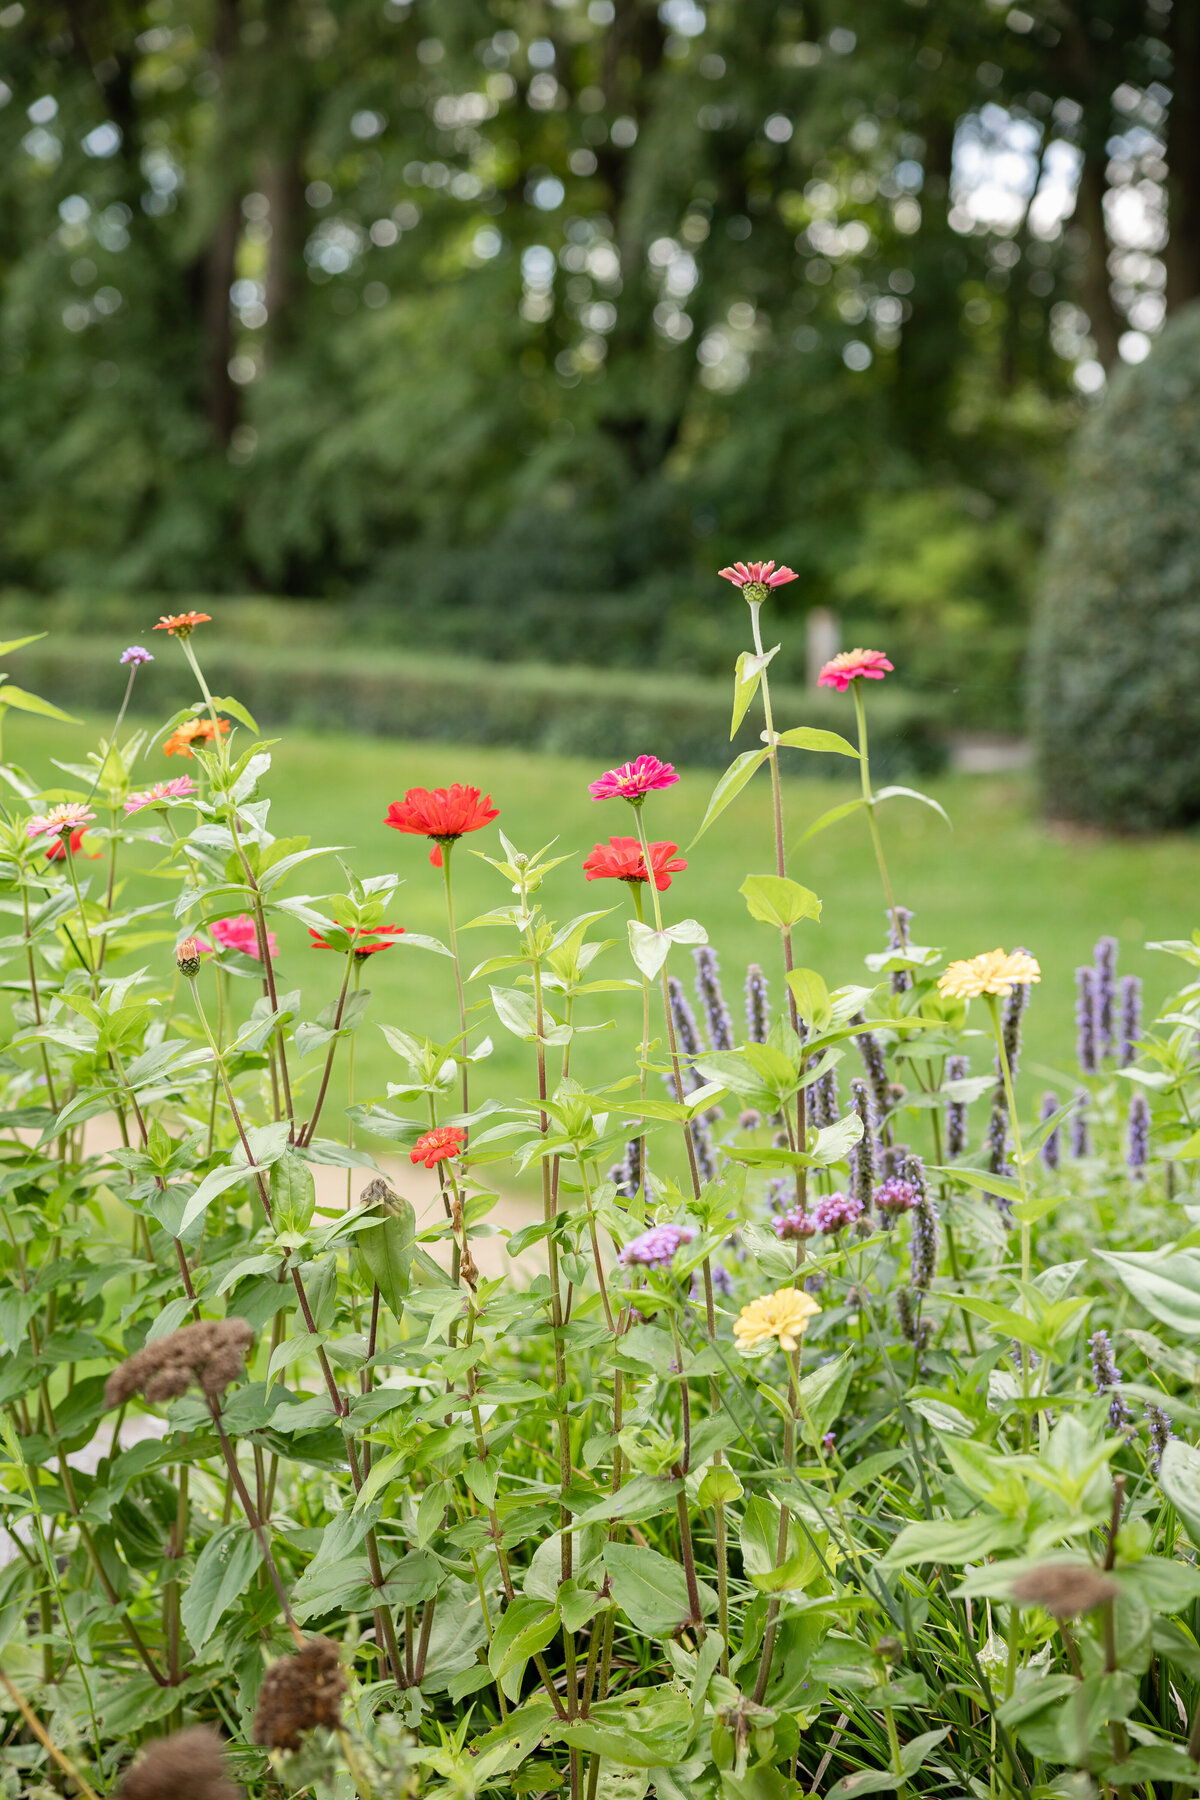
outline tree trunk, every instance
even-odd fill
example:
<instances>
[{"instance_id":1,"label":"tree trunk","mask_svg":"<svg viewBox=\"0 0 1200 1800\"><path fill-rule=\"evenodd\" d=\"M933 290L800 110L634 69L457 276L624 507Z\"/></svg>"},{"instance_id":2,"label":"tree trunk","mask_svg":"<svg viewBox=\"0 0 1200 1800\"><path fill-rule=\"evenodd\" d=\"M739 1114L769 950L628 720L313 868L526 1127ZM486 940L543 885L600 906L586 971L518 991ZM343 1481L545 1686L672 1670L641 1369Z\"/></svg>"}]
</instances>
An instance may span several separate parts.
<instances>
[{"instance_id":1,"label":"tree trunk","mask_svg":"<svg viewBox=\"0 0 1200 1800\"><path fill-rule=\"evenodd\" d=\"M213 436L219 445L228 445L239 416L239 392L228 370L234 344L230 296L241 224L239 202L235 191L223 204L202 257L201 293L206 411ZM213 26L213 64L224 91L230 79L230 64L238 33L239 0L217 0ZM218 128L218 149L212 177L224 185L228 178L220 165L223 147L226 154L232 147L228 142L228 91L218 94L217 105L222 116Z\"/></svg>"},{"instance_id":2,"label":"tree trunk","mask_svg":"<svg viewBox=\"0 0 1200 1800\"><path fill-rule=\"evenodd\" d=\"M1170 313L1200 295L1200 10L1194 0L1178 0L1171 13L1172 89L1167 128L1168 196L1168 242L1165 255L1167 274L1167 308Z\"/></svg>"},{"instance_id":3,"label":"tree trunk","mask_svg":"<svg viewBox=\"0 0 1200 1800\"><path fill-rule=\"evenodd\" d=\"M1107 371L1117 362L1121 323L1112 301L1108 263L1108 243L1103 201L1106 183L1107 152L1102 144L1098 149L1090 145L1084 151L1074 214L1075 223L1087 236L1079 298L1088 317L1091 335L1096 345L1097 358Z\"/></svg>"}]
</instances>

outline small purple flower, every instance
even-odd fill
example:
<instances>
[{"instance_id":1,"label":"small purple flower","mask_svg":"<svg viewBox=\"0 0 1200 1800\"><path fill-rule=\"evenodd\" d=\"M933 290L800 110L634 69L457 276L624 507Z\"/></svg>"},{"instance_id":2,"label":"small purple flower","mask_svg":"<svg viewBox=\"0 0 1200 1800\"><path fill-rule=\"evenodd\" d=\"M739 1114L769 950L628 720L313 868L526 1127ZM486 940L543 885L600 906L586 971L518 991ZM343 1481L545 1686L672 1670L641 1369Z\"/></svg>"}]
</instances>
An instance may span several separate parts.
<instances>
[{"instance_id":1,"label":"small purple flower","mask_svg":"<svg viewBox=\"0 0 1200 1800\"><path fill-rule=\"evenodd\" d=\"M1094 996L1096 1052L1099 1059L1111 1054L1115 1048L1113 1035L1116 963L1118 947L1117 940L1110 936L1102 936L1094 947Z\"/></svg>"},{"instance_id":2,"label":"small purple flower","mask_svg":"<svg viewBox=\"0 0 1200 1800\"><path fill-rule=\"evenodd\" d=\"M1137 975L1129 975L1122 978L1120 985L1120 1021L1118 1051L1118 1067L1126 1067L1135 1060L1137 1043L1141 1032L1142 981Z\"/></svg>"},{"instance_id":3,"label":"small purple flower","mask_svg":"<svg viewBox=\"0 0 1200 1800\"><path fill-rule=\"evenodd\" d=\"M154 656L144 647L137 645L131 645L121 654L119 661L121 665L141 666L155 660Z\"/></svg>"},{"instance_id":4,"label":"small purple flower","mask_svg":"<svg viewBox=\"0 0 1200 1800\"><path fill-rule=\"evenodd\" d=\"M747 1034L750 1042L765 1043L770 1032L770 1008L768 984L762 969L755 963L748 968L745 986L745 995Z\"/></svg>"},{"instance_id":5,"label":"small purple flower","mask_svg":"<svg viewBox=\"0 0 1200 1800\"><path fill-rule=\"evenodd\" d=\"M907 1158L903 1172L904 1178L916 1191L917 1201L912 1210L910 1283L915 1290L930 1289L936 1276L939 1248L938 1215L929 1194L921 1159L915 1155Z\"/></svg>"},{"instance_id":6,"label":"small purple flower","mask_svg":"<svg viewBox=\"0 0 1200 1800\"><path fill-rule=\"evenodd\" d=\"M1073 1098L1072 1109L1070 1116L1070 1134L1072 1155L1077 1159L1088 1156L1090 1149L1088 1110L1091 1096L1083 1087L1077 1089Z\"/></svg>"},{"instance_id":7,"label":"small purple flower","mask_svg":"<svg viewBox=\"0 0 1200 1800\"><path fill-rule=\"evenodd\" d=\"M890 1109L891 1096L883 1051L876 1037L868 1030L857 1030L854 1035L862 1060L874 1103L879 1117L884 1118ZM865 1016L860 1013L850 1022L858 1027L863 1021Z\"/></svg>"},{"instance_id":8,"label":"small purple flower","mask_svg":"<svg viewBox=\"0 0 1200 1800\"><path fill-rule=\"evenodd\" d=\"M812 1219L815 1229L823 1234L835 1235L854 1223L864 1213L862 1203L857 1197L838 1192L819 1199L812 1212Z\"/></svg>"},{"instance_id":9,"label":"small purple flower","mask_svg":"<svg viewBox=\"0 0 1200 1800\"><path fill-rule=\"evenodd\" d=\"M1121 1373L1115 1362L1107 1331L1099 1329L1088 1339L1094 1382L1098 1393L1110 1392L1109 1423L1112 1430L1121 1430L1132 1417L1120 1393Z\"/></svg>"},{"instance_id":10,"label":"small purple flower","mask_svg":"<svg viewBox=\"0 0 1200 1800\"><path fill-rule=\"evenodd\" d=\"M819 1129L836 1123L839 1116L839 1099L836 1066L830 1066L809 1088L809 1121Z\"/></svg>"},{"instance_id":11,"label":"small purple flower","mask_svg":"<svg viewBox=\"0 0 1200 1800\"><path fill-rule=\"evenodd\" d=\"M875 1116L868 1087L864 1081L857 1079L851 1081L852 1106L863 1124L863 1135L850 1152L852 1187L863 1211L868 1210L876 1180Z\"/></svg>"},{"instance_id":12,"label":"small purple flower","mask_svg":"<svg viewBox=\"0 0 1200 1800\"><path fill-rule=\"evenodd\" d=\"M1168 1442L1175 1438L1169 1415L1161 1408L1151 1403L1146 1403L1145 1415L1150 1443L1149 1448L1149 1463L1151 1471L1156 1477L1159 1473L1163 1456Z\"/></svg>"},{"instance_id":13,"label":"small purple flower","mask_svg":"<svg viewBox=\"0 0 1200 1800\"><path fill-rule=\"evenodd\" d=\"M735 1048L733 1025L720 983L719 964L715 953L708 947L700 947L693 952L696 969L696 991L706 1018L710 1047L716 1051L727 1051Z\"/></svg>"},{"instance_id":14,"label":"small purple flower","mask_svg":"<svg viewBox=\"0 0 1200 1800\"><path fill-rule=\"evenodd\" d=\"M654 1226L633 1239L621 1250L618 1260L626 1267L637 1265L659 1269L669 1269L680 1245L693 1241L697 1234L694 1228L668 1223Z\"/></svg>"},{"instance_id":15,"label":"small purple flower","mask_svg":"<svg viewBox=\"0 0 1200 1800\"><path fill-rule=\"evenodd\" d=\"M1044 1166L1051 1171L1058 1170L1061 1151L1060 1129L1057 1125L1047 1136L1042 1145L1039 1154ZM1046 1091L1041 1100L1040 1118L1043 1123L1053 1116L1060 1106L1057 1094L1052 1091Z\"/></svg>"},{"instance_id":16,"label":"small purple flower","mask_svg":"<svg viewBox=\"0 0 1200 1800\"><path fill-rule=\"evenodd\" d=\"M919 1196L916 1188L901 1177L892 1177L875 1189L872 1202L886 1225L890 1225L902 1214L911 1210L918 1204Z\"/></svg>"},{"instance_id":17,"label":"small purple flower","mask_svg":"<svg viewBox=\"0 0 1200 1800\"><path fill-rule=\"evenodd\" d=\"M1126 1158L1129 1168L1136 1172L1143 1171L1149 1160L1150 1125L1151 1121L1149 1105L1144 1094L1137 1091L1131 1100L1128 1118L1127 1153Z\"/></svg>"},{"instance_id":18,"label":"small purple flower","mask_svg":"<svg viewBox=\"0 0 1200 1800\"><path fill-rule=\"evenodd\" d=\"M738 1124L740 1129L750 1131L758 1129L762 1123L762 1114L755 1109L746 1109L739 1115Z\"/></svg>"},{"instance_id":19,"label":"small purple flower","mask_svg":"<svg viewBox=\"0 0 1200 1800\"><path fill-rule=\"evenodd\" d=\"M1018 1070L1021 1042L1021 1024L1023 1012L1028 1002L1031 990L1028 984L1014 986L1002 1009L1002 1038L1011 1076L1015 1080ZM997 1078L1002 1081L1002 1072L997 1058Z\"/></svg>"},{"instance_id":20,"label":"small purple flower","mask_svg":"<svg viewBox=\"0 0 1200 1800\"><path fill-rule=\"evenodd\" d=\"M1076 968L1077 995L1076 1008L1077 1046L1077 1057L1080 1068L1084 1074L1094 1074L1097 1070L1096 1022L1095 1013L1095 970L1090 965Z\"/></svg>"},{"instance_id":21,"label":"small purple flower","mask_svg":"<svg viewBox=\"0 0 1200 1800\"><path fill-rule=\"evenodd\" d=\"M823 1448L826 1453L832 1453L834 1449L836 1441L834 1431L830 1431L823 1435L822 1442Z\"/></svg>"},{"instance_id":22,"label":"small purple flower","mask_svg":"<svg viewBox=\"0 0 1200 1800\"><path fill-rule=\"evenodd\" d=\"M619 1196L627 1200L632 1200L636 1197L642 1182L641 1152L643 1140L637 1138L627 1141L624 1160L609 1171L609 1179L614 1182Z\"/></svg>"},{"instance_id":23,"label":"small purple flower","mask_svg":"<svg viewBox=\"0 0 1200 1800\"><path fill-rule=\"evenodd\" d=\"M953 1160L964 1153L966 1146L967 1106L961 1101L952 1098L947 1101L946 1124L946 1152L948 1160ZM945 1077L947 1082L963 1080L969 1075L969 1059L961 1054L947 1058Z\"/></svg>"},{"instance_id":24,"label":"small purple flower","mask_svg":"<svg viewBox=\"0 0 1200 1800\"><path fill-rule=\"evenodd\" d=\"M731 1297L734 1287L733 1278L729 1271L721 1264L713 1263L711 1267L711 1277L714 1296ZM705 1292L702 1273L698 1271L694 1274L689 1296L694 1303L702 1302L705 1297Z\"/></svg>"},{"instance_id":25,"label":"small purple flower","mask_svg":"<svg viewBox=\"0 0 1200 1800\"><path fill-rule=\"evenodd\" d=\"M907 949L909 944L909 928L914 914L908 908L898 905L893 909L887 909L889 948L894 952ZM913 977L910 970L904 969L893 971L890 978L890 986L892 994L902 994L913 986Z\"/></svg>"},{"instance_id":26,"label":"small purple flower","mask_svg":"<svg viewBox=\"0 0 1200 1800\"><path fill-rule=\"evenodd\" d=\"M786 1241L804 1239L813 1235L818 1228L814 1216L798 1206L794 1206L772 1220L772 1227L779 1238Z\"/></svg>"}]
</instances>

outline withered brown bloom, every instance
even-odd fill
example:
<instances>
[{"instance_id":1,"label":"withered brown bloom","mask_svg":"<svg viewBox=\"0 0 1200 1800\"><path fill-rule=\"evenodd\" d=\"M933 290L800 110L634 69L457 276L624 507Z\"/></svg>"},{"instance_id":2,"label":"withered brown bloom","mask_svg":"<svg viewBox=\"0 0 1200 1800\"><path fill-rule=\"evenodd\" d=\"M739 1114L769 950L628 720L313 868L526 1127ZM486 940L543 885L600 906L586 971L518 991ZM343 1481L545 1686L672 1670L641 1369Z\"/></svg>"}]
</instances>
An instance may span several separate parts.
<instances>
[{"instance_id":1,"label":"withered brown bloom","mask_svg":"<svg viewBox=\"0 0 1200 1800\"><path fill-rule=\"evenodd\" d=\"M1085 1565L1064 1563L1047 1565L1026 1572L1013 1582L1012 1595L1020 1604L1039 1606L1057 1618L1066 1619L1091 1611L1118 1595L1118 1585L1101 1572Z\"/></svg>"},{"instance_id":2,"label":"withered brown bloom","mask_svg":"<svg viewBox=\"0 0 1200 1800\"><path fill-rule=\"evenodd\" d=\"M114 1800L243 1800L242 1793L228 1778L225 1767L223 1741L216 1731L207 1726L198 1726L153 1741L145 1748L116 1791Z\"/></svg>"},{"instance_id":3,"label":"withered brown bloom","mask_svg":"<svg viewBox=\"0 0 1200 1800\"><path fill-rule=\"evenodd\" d=\"M266 1672L259 1693L253 1728L254 1741L271 1749L293 1751L299 1748L302 1734L320 1725L334 1730L341 1724L340 1703L349 1686L340 1664L338 1645L326 1637L310 1639L299 1651L274 1663Z\"/></svg>"},{"instance_id":4,"label":"withered brown bloom","mask_svg":"<svg viewBox=\"0 0 1200 1800\"><path fill-rule=\"evenodd\" d=\"M138 1393L154 1404L182 1395L195 1382L208 1397L216 1398L245 1372L245 1353L253 1341L254 1332L246 1321L235 1316L220 1320L204 1320L188 1325L143 1347L118 1366L109 1377L105 1391L106 1406L122 1404Z\"/></svg>"}]
</instances>

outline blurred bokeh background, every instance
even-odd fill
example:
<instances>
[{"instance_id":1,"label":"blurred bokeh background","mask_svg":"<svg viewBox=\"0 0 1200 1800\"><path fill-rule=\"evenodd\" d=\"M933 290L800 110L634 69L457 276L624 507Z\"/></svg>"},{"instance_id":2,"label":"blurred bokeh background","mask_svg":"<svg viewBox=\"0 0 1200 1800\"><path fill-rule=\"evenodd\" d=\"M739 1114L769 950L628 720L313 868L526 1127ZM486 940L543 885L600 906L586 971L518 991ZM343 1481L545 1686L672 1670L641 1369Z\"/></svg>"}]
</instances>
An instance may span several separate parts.
<instances>
[{"instance_id":1,"label":"blurred bokeh background","mask_svg":"<svg viewBox=\"0 0 1200 1800\"><path fill-rule=\"evenodd\" d=\"M714 570L733 557L775 556L801 575L775 597L782 679L802 687L831 646L883 642L897 665L880 728L910 768L948 754L1001 767L1026 729L1030 621L1047 593L1034 701L1074 747L1043 745L1049 795L1061 811L1097 759L1077 733L1105 711L1120 749L1130 730L1096 684L1132 691L1124 656L1171 665L1186 695L1200 688L1191 583L1200 567L1191 479L1200 439L1193 331L1137 452L1169 443L1143 496L1126 469L1088 472L1081 516L1071 440L1092 428L1092 466L1118 436L1111 408L1142 409L1161 338L1200 293L1200 8L1191 0L335 0L17 0L0 6L0 628L58 627L24 670L59 700L100 703L98 645L143 632L160 605L212 603L230 680L274 717L591 753L601 746L561 665L587 667L603 732L676 713L680 759L720 756L725 701L705 687L744 645L744 610ZM1188 768L1156 811L1139 785L1079 800L1078 814L1106 824L1185 824L1200 812L1200 768ZM1053 673L1093 633L1088 608L1123 605L1087 691L1063 695ZM1131 584L1167 567L1171 625L1156 644ZM1178 697L1138 690L1137 706L1179 748Z\"/></svg>"}]
</instances>

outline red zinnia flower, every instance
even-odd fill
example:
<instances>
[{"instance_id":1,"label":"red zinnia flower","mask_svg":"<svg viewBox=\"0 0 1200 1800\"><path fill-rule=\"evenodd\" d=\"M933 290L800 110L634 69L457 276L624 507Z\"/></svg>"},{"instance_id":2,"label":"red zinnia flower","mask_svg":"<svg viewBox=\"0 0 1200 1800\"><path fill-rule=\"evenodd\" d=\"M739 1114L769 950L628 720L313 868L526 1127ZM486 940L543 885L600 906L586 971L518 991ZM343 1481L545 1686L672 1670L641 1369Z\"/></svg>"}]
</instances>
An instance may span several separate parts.
<instances>
[{"instance_id":1,"label":"red zinnia flower","mask_svg":"<svg viewBox=\"0 0 1200 1800\"><path fill-rule=\"evenodd\" d=\"M66 851L64 847L64 840L60 836L46 851L46 860L65 860ZM85 834L86 827L81 827L70 833L69 842L70 854L75 855L79 854L82 840ZM89 853L93 861L99 856L100 852Z\"/></svg>"},{"instance_id":2,"label":"red zinnia flower","mask_svg":"<svg viewBox=\"0 0 1200 1800\"><path fill-rule=\"evenodd\" d=\"M858 648L840 653L822 667L818 677L818 685L833 688L844 694L852 680L860 678L882 680L887 672L893 671L894 667L883 652Z\"/></svg>"},{"instance_id":3,"label":"red zinnia flower","mask_svg":"<svg viewBox=\"0 0 1200 1800\"><path fill-rule=\"evenodd\" d=\"M427 1169L432 1169L439 1163L458 1156L467 1141L467 1134L464 1129L453 1126L441 1126L426 1132L417 1141L410 1152L410 1162L415 1165L423 1163Z\"/></svg>"},{"instance_id":4,"label":"red zinnia flower","mask_svg":"<svg viewBox=\"0 0 1200 1800\"><path fill-rule=\"evenodd\" d=\"M164 629L171 635L186 639L199 624L211 621L211 615L194 611L173 615L163 615L153 629Z\"/></svg>"},{"instance_id":5,"label":"red zinnia flower","mask_svg":"<svg viewBox=\"0 0 1200 1800\"><path fill-rule=\"evenodd\" d=\"M432 865L440 868L443 864L442 848L465 834L482 828L498 817L498 809L492 806L491 795L481 797L480 789L455 783L448 787L434 790L414 788L407 791L403 801L390 803L384 822L391 828L414 835L424 835L436 841L430 856Z\"/></svg>"},{"instance_id":6,"label":"red zinnia flower","mask_svg":"<svg viewBox=\"0 0 1200 1800\"><path fill-rule=\"evenodd\" d=\"M672 764L665 764L652 755L641 755L633 761L607 772L589 785L589 791L594 800L622 797L639 805L647 792L668 787L680 780Z\"/></svg>"},{"instance_id":7,"label":"red zinnia flower","mask_svg":"<svg viewBox=\"0 0 1200 1800\"><path fill-rule=\"evenodd\" d=\"M797 574L785 565L776 568L774 561L745 563L740 561L719 571L719 576L744 590L748 586L771 589L798 579Z\"/></svg>"},{"instance_id":8,"label":"red zinnia flower","mask_svg":"<svg viewBox=\"0 0 1200 1800\"><path fill-rule=\"evenodd\" d=\"M373 928L347 926L339 927L353 942L353 953L356 960L361 960L372 954L393 947L395 938L404 933L406 928L397 924L381 924ZM310 936L314 947L325 950L339 948L330 944L323 935L310 927Z\"/></svg>"},{"instance_id":9,"label":"red zinnia flower","mask_svg":"<svg viewBox=\"0 0 1200 1800\"><path fill-rule=\"evenodd\" d=\"M586 879L616 878L631 885L646 881L646 866L640 843L636 838L614 837L605 845L597 844L583 863ZM663 892L671 886L671 875L687 868L687 861L677 855L679 846L671 842L650 843L650 858L655 887Z\"/></svg>"}]
</instances>

